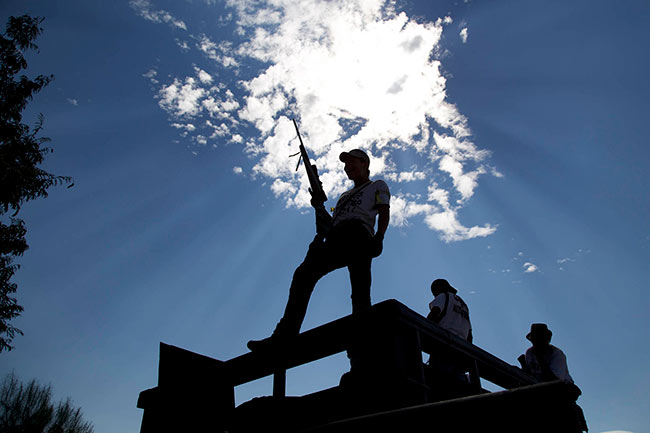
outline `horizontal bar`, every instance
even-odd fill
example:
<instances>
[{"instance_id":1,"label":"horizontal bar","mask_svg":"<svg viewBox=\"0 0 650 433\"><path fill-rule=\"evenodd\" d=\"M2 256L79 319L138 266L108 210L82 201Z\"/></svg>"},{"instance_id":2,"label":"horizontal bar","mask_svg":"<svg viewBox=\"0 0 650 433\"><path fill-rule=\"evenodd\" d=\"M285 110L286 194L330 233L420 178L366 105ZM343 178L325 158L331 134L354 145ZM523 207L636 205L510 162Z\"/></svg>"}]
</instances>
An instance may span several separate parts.
<instances>
[{"instance_id":1,"label":"horizontal bar","mask_svg":"<svg viewBox=\"0 0 650 433\"><path fill-rule=\"evenodd\" d=\"M512 388L536 383L536 380L518 368L509 364L480 348L463 340L438 326L395 300L387 300L375 305L363 313L344 317L304 332L291 341L281 354L271 348L264 353L250 352L225 362L222 367L227 369L226 375L234 387L270 375L280 369L288 369L339 353L350 347L354 327L369 321L376 321L384 326L396 326L398 322L419 331L423 351L430 354L435 352L437 347L443 347L469 359L476 361L480 377L505 388Z\"/></svg>"}]
</instances>

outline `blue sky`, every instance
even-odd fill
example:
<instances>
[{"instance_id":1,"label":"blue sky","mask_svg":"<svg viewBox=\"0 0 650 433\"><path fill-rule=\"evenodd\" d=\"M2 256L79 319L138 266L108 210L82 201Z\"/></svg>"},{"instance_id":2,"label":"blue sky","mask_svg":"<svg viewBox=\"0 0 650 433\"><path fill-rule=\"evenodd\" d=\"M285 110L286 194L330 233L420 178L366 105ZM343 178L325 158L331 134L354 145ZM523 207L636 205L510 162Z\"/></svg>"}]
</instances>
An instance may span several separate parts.
<instances>
[{"instance_id":1,"label":"blue sky","mask_svg":"<svg viewBox=\"0 0 650 433\"><path fill-rule=\"evenodd\" d=\"M74 189L52 189L49 198L26 204L20 214L27 224L30 248L15 279L24 315L14 323L26 333L15 340L16 350L0 355L0 370L52 384L57 397L71 396L100 432L137 431L143 413L135 407L138 392L156 385L159 341L225 360L246 352L246 340L268 336L283 311L292 272L302 259L315 227L302 172L294 173L297 145L289 118L298 117L303 137L319 167L331 204L348 185L336 157L340 150L363 146L373 157L373 176L387 180L393 193L392 216L383 255L373 262L373 302L394 298L425 315L432 278L447 277L469 304L476 344L512 364L528 345L524 337L532 322L548 322L555 344L567 354L570 372L584 393L580 400L592 432L618 431L649 432L650 385L648 336L650 229L648 124L650 5L644 1L496 2L355 1L250 3L207 0L86 2L6 0L0 7L0 18L26 13L46 17L38 54L30 53L28 75L55 74L55 81L32 101L25 118L45 114L45 135L53 139L45 169L74 177ZM339 270L318 282L303 330L350 313L348 273ZM298 395L334 385L347 367L344 355L288 372L288 393ZM236 389L238 402L272 392L269 379Z\"/></svg>"}]
</instances>

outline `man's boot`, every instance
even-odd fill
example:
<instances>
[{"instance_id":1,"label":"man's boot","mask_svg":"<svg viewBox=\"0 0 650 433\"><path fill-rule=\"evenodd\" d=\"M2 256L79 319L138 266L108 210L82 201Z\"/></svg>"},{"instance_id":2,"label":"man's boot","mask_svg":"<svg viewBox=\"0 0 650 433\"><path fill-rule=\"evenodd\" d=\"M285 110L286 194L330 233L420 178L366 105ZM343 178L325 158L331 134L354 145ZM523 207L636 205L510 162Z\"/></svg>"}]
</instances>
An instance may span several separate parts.
<instances>
[{"instance_id":1,"label":"man's boot","mask_svg":"<svg viewBox=\"0 0 650 433\"><path fill-rule=\"evenodd\" d=\"M248 340L247 347L253 352L258 352L270 350L281 350L287 346L291 333L288 332L282 321L279 322L271 336L260 340Z\"/></svg>"}]
</instances>

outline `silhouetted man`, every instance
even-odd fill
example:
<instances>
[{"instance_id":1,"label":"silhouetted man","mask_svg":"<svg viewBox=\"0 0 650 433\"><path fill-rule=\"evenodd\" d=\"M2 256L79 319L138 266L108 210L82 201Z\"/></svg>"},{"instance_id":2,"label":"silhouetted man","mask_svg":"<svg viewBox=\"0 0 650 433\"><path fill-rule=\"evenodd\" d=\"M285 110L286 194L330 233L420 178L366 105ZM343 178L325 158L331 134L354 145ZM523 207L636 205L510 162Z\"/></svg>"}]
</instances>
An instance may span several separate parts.
<instances>
[{"instance_id":1,"label":"silhouetted man","mask_svg":"<svg viewBox=\"0 0 650 433\"><path fill-rule=\"evenodd\" d=\"M550 344L552 333L548 328L546 324L540 323L534 323L526 337L533 345L526 350L525 354L519 356L518 358L523 370L529 373L541 381L548 381L561 380L570 383L572 388L569 397L573 410L573 419L575 430L580 432L588 430L582 409L575 402L581 394L581 390L575 385L573 380L569 373L565 354L558 348Z\"/></svg>"},{"instance_id":2,"label":"silhouetted man","mask_svg":"<svg viewBox=\"0 0 650 433\"><path fill-rule=\"evenodd\" d=\"M560 349L550 344L552 333L548 328L546 324L540 323L534 323L526 337L533 345L526 350L525 354L518 358L523 370L531 374L539 380L544 381L563 380L573 383L573 380L569 373L565 355Z\"/></svg>"},{"instance_id":3,"label":"silhouetted man","mask_svg":"<svg viewBox=\"0 0 650 433\"><path fill-rule=\"evenodd\" d=\"M441 327L449 331L463 339L471 343L473 339L468 307L458 294L456 289L450 285L446 279L435 279L431 285L431 291L434 296L434 300L429 305L430 311L427 318Z\"/></svg>"},{"instance_id":4,"label":"silhouetted man","mask_svg":"<svg viewBox=\"0 0 650 433\"><path fill-rule=\"evenodd\" d=\"M384 235L389 224L389 205L390 195L388 185L382 180L371 181L369 167L370 159L364 151L357 149L339 154L339 160L345 164L344 169L347 175L354 183L354 187L340 196L332 216L325 211L317 214L317 225L332 226L323 239L322 235L316 235L301 265L295 270L289 292L289 298L282 318L277 325L271 337L261 340L252 340L248 342L248 348L253 351L261 349L278 342L285 343L290 338L298 334L304 319L311 294L318 280L333 270L344 267L348 268L351 284L352 312L357 313L370 307L371 265L372 258L381 254ZM375 221L378 216L377 229L375 233Z\"/></svg>"},{"instance_id":5,"label":"silhouetted man","mask_svg":"<svg viewBox=\"0 0 650 433\"><path fill-rule=\"evenodd\" d=\"M429 395L432 400L440 400L468 395L471 391L466 375L468 365L453 352L440 347L430 357L425 370L426 383L430 389ZM427 318L449 332L471 343L473 338L468 306L457 293L456 289L445 279L435 279L431 285L431 291L435 298L429 305L430 311Z\"/></svg>"}]
</instances>

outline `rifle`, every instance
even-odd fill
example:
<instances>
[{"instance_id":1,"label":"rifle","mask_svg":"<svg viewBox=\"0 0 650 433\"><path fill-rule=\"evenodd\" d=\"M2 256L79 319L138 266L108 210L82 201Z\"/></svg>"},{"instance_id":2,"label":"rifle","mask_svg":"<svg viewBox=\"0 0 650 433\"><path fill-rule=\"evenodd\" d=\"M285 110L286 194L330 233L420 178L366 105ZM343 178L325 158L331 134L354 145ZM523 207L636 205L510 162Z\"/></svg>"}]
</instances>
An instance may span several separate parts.
<instances>
[{"instance_id":1,"label":"rifle","mask_svg":"<svg viewBox=\"0 0 650 433\"><path fill-rule=\"evenodd\" d=\"M294 125L300 142L299 149L300 156L296 168L298 170L301 159L303 160L310 186L308 190L312 197L311 203L316 212L317 235L326 235L331 227L331 217L325 208L324 204L328 199L322 187L322 184L319 178L316 165L311 164L309 157L305 148L295 119L292 119Z\"/></svg>"}]
</instances>

